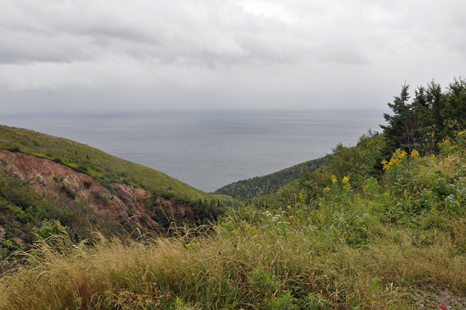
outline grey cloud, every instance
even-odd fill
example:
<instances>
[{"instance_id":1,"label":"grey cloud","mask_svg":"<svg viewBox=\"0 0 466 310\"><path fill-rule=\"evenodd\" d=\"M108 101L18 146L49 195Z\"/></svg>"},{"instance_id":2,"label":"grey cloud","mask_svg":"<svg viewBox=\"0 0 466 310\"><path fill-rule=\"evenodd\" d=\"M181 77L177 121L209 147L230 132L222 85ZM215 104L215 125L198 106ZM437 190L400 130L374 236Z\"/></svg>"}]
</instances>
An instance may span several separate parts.
<instances>
[{"instance_id":1,"label":"grey cloud","mask_svg":"<svg viewBox=\"0 0 466 310\"><path fill-rule=\"evenodd\" d=\"M0 16L0 88L4 100L0 105L3 110L23 107L45 109L59 98L64 104L59 108L72 110L79 101L88 109L126 109L125 100L133 103L135 109L214 107L270 107L303 108L320 104L337 107L347 105L370 106L377 97L384 106L406 79L411 85L418 85L435 78L441 83L451 81L453 77L465 74L466 60L466 2L459 0L434 1L364 0L345 1L271 0L200 0L190 1L132 0L83 0L53 1L15 0L3 4Z\"/></svg>"},{"instance_id":2,"label":"grey cloud","mask_svg":"<svg viewBox=\"0 0 466 310\"><path fill-rule=\"evenodd\" d=\"M300 57L294 50L302 50L302 38L297 38L287 24L275 18L252 16L238 10L234 12L234 16L217 16L213 19L202 19L198 16L183 11L169 20L162 15L150 17L142 15L141 20L127 18L120 20L122 13L113 15L97 13L88 16L77 7L63 7L65 17L52 18L45 8L33 13L30 9L23 12L25 24L15 21L14 28L22 30L19 32L3 26L5 42L0 48L0 61L6 63L32 61L62 61L67 59L71 61L92 59L110 53L136 57L146 56L163 60L167 59L192 58L195 62L204 63L204 55L213 55L214 60L210 59L207 63L226 61L227 66L240 61L257 60L261 62L290 61ZM27 47L31 45L43 46L36 50ZM32 26L27 17L34 14ZM16 59L11 55L16 54ZM59 11L55 5L55 10Z\"/></svg>"}]
</instances>

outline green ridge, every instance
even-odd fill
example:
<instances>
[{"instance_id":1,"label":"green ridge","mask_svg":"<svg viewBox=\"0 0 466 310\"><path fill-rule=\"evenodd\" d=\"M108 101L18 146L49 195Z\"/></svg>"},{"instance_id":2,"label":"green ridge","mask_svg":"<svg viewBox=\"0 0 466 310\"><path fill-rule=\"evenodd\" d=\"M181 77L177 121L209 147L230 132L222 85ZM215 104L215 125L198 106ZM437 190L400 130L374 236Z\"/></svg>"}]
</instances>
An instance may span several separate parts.
<instances>
[{"instance_id":1,"label":"green ridge","mask_svg":"<svg viewBox=\"0 0 466 310\"><path fill-rule=\"evenodd\" d=\"M172 198L177 198L181 200L196 201L200 199L210 201L216 199L211 195L205 193L171 177L162 172L110 155L93 147L66 139L40 133L35 131L11 127L0 125L0 149L23 153L49 159L61 164L65 165L75 170L92 176L111 191L113 190L109 183L129 184Z\"/></svg>"},{"instance_id":2,"label":"green ridge","mask_svg":"<svg viewBox=\"0 0 466 310\"><path fill-rule=\"evenodd\" d=\"M312 160L299 164L293 166L274 173L263 176L251 178L246 180L242 180L225 186L215 191L214 194L221 195L228 195L236 199L243 200L251 199L266 195L273 194L283 186L292 182L299 178L305 171L312 172L323 165L324 165L329 161L330 157L329 155L320 158Z\"/></svg>"}]
</instances>

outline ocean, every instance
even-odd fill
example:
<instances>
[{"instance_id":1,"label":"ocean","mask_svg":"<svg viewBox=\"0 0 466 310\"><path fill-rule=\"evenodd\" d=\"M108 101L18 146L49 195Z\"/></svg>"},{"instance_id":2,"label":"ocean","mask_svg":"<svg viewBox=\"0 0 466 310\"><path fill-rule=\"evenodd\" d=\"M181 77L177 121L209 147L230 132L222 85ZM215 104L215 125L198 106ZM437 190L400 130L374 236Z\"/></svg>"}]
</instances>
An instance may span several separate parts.
<instances>
[{"instance_id":1,"label":"ocean","mask_svg":"<svg viewBox=\"0 0 466 310\"><path fill-rule=\"evenodd\" d=\"M156 169L203 191L212 192L221 187L236 181L269 174L305 161L318 158L330 153L338 143L348 146L356 145L359 137L369 130L381 131L379 124L384 124L383 111L377 111L256 111L212 112L172 112L119 115L24 115L0 116L0 124L29 129L56 136L67 138L102 150L112 155Z\"/></svg>"}]
</instances>

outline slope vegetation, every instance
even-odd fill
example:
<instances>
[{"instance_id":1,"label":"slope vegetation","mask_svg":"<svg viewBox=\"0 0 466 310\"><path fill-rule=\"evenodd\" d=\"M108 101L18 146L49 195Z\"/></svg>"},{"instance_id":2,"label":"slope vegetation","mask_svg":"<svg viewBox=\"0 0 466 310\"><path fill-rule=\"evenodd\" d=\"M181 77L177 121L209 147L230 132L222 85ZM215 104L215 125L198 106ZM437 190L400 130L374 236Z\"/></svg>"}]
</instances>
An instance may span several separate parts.
<instances>
[{"instance_id":1,"label":"slope vegetation","mask_svg":"<svg viewBox=\"0 0 466 310\"><path fill-rule=\"evenodd\" d=\"M150 168L115 157L97 149L83 144L66 139L52 136L40 133L30 130L15 128L0 125L0 149L9 150L15 152L19 152L52 160L56 162L67 166L75 170L92 176L111 191L113 190L109 183L130 184L144 189L148 191L154 191L171 197L193 201L201 199L212 200L214 197L194 188L163 173Z\"/></svg>"},{"instance_id":2,"label":"slope vegetation","mask_svg":"<svg viewBox=\"0 0 466 310\"><path fill-rule=\"evenodd\" d=\"M231 211L214 226L214 231L190 230L175 238L122 242L118 240L109 241L102 238L91 247L80 244L74 246L39 243L28 259L29 264L0 280L0 307L4 309L22 309L30 307L37 309L241 309L439 309L440 304L449 309L466 309L466 293L466 135L460 132L438 155L422 157L416 152L408 154L400 150L391 155L380 178L369 177L358 186L357 176L353 178L349 171L342 171L342 178L321 170L307 175L290 200L263 208L246 207L239 211ZM361 145L347 148L341 153L352 156L332 157L355 162L364 149ZM377 141L378 135L368 140Z\"/></svg>"},{"instance_id":3,"label":"slope vegetation","mask_svg":"<svg viewBox=\"0 0 466 310\"><path fill-rule=\"evenodd\" d=\"M27 253L19 252L14 257L24 263L14 272L4 273L0 281L0 309L255 309L339 309L344 310L439 309L466 310L466 137L464 113L450 114L436 113L439 103L444 107L466 106L466 83L455 83L437 97L416 96L414 102L408 104L406 94L395 98L391 119L383 134L368 132L354 147L336 146L328 163L282 188L275 193L253 201L252 205L230 211L210 225L187 229L173 238L109 240L98 234L90 247L84 242L72 245L65 230L57 228L53 238L36 241L34 249ZM429 137L443 137L433 144ZM421 99L435 100L430 105ZM433 126L433 121L444 126Z\"/></svg>"},{"instance_id":4,"label":"slope vegetation","mask_svg":"<svg viewBox=\"0 0 466 310\"><path fill-rule=\"evenodd\" d=\"M253 178L232 183L216 190L213 194L227 195L239 200L247 200L274 193L280 188L287 184L292 182L300 177L304 173L308 173L313 171L328 162L330 156L326 156L318 159L308 161L274 173L263 176Z\"/></svg>"},{"instance_id":5,"label":"slope vegetation","mask_svg":"<svg viewBox=\"0 0 466 310\"><path fill-rule=\"evenodd\" d=\"M0 258L6 258L15 249L28 247L33 242L38 229L55 221L61 225L65 225L71 239L76 242L91 238L91 232L97 230L107 236L120 235L139 229L141 233L160 234L167 234L173 225L199 225L212 219L222 212L221 202L212 196L189 186L158 171L114 157L94 148L65 139L55 137L28 130L0 126Z\"/></svg>"}]
</instances>

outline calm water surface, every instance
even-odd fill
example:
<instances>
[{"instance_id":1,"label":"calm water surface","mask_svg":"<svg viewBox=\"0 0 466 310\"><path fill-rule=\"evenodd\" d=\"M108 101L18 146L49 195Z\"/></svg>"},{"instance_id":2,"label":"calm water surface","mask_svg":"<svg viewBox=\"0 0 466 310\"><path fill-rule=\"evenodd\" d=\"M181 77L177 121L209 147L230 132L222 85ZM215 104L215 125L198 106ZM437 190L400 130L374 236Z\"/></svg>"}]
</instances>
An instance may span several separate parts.
<instances>
[{"instance_id":1,"label":"calm water surface","mask_svg":"<svg viewBox=\"0 0 466 310\"><path fill-rule=\"evenodd\" d=\"M321 157L331 152L338 143L348 146L354 145L362 134L367 133L369 128L380 131L379 124L383 124L383 111L347 112L260 112L163 113L146 115L72 116L67 115L55 116L0 116L0 124L36 130L40 132L70 139L95 147L113 155L156 169L199 189L209 192L230 183L240 180L271 173L305 161Z\"/></svg>"}]
</instances>

